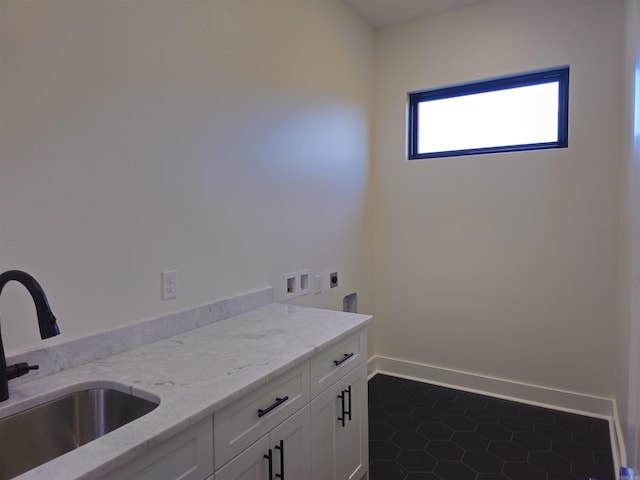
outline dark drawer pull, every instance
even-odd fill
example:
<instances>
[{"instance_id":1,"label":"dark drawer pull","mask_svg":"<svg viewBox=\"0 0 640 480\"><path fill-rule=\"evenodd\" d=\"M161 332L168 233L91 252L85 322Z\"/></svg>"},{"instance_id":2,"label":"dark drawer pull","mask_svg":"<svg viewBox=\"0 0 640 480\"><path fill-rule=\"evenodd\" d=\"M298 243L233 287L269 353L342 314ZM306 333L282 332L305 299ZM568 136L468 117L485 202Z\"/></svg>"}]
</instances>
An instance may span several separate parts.
<instances>
[{"instance_id":1,"label":"dark drawer pull","mask_svg":"<svg viewBox=\"0 0 640 480\"><path fill-rule=\"evenodd\" d=\"M279 450L280 454L280 473L275 475L275 477L280 479L281 480L285 480L284 471L284 441L280 440L278 445L274 446L276 450Z\"/></svg>"},{"instance_id":2,"label":"dark drawer pull","mask_svg":"<svg viewBox=\"0 0 640 480\"><path fill-rule=\"evenodd\" d=\"M268 449L268 456L267 454L263 455L264 459L268 459L268 468L269 480L273 480L273 458L272 449Z\"/></svg>"},{"instance_id":3,"label":"dark drawer pull","mask_svg":"<svg viewBox=\"0 0 640 480\"><path fill-rule=\"evenodd\" d=\"M334 360L335 367L336 366L338 366L343 363L354 355L353 351L352 353L346 354L339 360Z\"/></svg>"},{"instance_id":4,"label":"dark drawer pull","mask_svg":"<svg viewBox=\"0 0 640 480\"><path fill-rule=\"evenodd\" d=\"M258 412L258 417L262 417L288 400L290 398L287 396L281 398L277 397L275 402L271 405L265 409L258 409L257 414Z\"/></svg>"},{"instance_id":5,"label":"dark drawer pull","mask_svg":"<svg viewBox=\"0 0 640 480\"><path fill-rule=\"evenodd\" d=\"M352 419L352 395L351 386L350 384L348 388L345 392L349 394L348 406L348 410L344 412L344 416L348 415L348 420L351 421Z\"/></svg>"},{"instance_id":6,"label":"dark drawer pull","mask_svg":"<svg viewBox=\"0 0 640 480\"><path fill-rule=\"evenodd\" d=\"M345 404L345 394L346 390L342 390L340 394L336 397L340 399L341 399L341 417L338 417L338 422L339 420L344 428L345 424L346 415Z\"/></svg>"}]
</instances>

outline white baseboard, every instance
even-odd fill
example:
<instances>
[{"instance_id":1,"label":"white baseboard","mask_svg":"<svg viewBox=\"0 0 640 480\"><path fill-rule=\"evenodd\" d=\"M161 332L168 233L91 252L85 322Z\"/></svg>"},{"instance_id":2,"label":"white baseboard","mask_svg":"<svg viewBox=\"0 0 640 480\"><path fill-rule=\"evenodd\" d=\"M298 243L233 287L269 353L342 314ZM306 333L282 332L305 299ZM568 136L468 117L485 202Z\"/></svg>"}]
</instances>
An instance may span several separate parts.
<instances>
[{"instance_id":1,"label":"white baseboard","mask_svg":"<svg viewBox=\"0 0 640 480\"><path fill-rule=\"evenodd\" d=\"M514 401L608 420L610 425L610 432L616 475L619 469L620 463L626 457L615 403L613 399L588 395L518 382L440 367L381 356L375 356L369 359L368 366L369 378L379 373L423 382Z\"/></svg>"}]
</instances>

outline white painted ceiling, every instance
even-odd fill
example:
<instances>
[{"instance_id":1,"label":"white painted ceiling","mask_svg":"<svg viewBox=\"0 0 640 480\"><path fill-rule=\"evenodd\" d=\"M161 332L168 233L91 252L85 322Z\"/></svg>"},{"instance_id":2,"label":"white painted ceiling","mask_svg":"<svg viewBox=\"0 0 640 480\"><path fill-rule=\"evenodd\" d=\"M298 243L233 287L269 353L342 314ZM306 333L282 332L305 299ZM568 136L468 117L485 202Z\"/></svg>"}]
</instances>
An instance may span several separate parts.
<instances>
[{"instance_id":1,"label":"white painted ceiling","mask_svg":"<svg viewBox=\"0 0 640 480\"><path fill-rule=\"evenodd\" d=\"M384 27L410 20L423 17L477 3L486 0L342 0L369 23L372 27L377 28Z\"/></svg>"}]
</instances>

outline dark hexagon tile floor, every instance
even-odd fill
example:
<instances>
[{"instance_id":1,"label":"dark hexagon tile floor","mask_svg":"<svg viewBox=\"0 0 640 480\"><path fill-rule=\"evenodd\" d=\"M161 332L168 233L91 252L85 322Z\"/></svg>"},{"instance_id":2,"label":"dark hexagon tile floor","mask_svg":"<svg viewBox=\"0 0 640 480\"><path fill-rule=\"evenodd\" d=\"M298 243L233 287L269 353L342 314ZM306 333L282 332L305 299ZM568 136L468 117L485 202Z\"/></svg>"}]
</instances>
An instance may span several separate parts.
<instances>
[{"instance_id":1,"label":"dark hexagon tile floor","mask_svg":"<svg viewBox=\"0 0 640 480\"><path fill-rule=\"evenodd\" d=\"M378 374L369 381L370 480L587 480L591 478L599 480L613 480L615 476L607 421L518 403L399 378Z\"/></svg>"}]
</instances>

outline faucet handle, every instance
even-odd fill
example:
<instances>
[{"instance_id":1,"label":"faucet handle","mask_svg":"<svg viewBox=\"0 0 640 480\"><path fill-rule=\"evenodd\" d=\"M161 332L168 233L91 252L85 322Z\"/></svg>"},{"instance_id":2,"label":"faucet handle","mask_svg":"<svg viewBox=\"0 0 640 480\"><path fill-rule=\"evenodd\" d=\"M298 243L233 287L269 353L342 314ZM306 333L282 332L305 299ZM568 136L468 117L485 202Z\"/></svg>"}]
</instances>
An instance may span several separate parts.
<instances>
[{"instance_id":1,"label":"faucet handle","mask_svg":"<svg viewBox=\"0 0 640 480\"><path fill-rule=\"evenodd\" d=\"M6 376L8 380L16 378L22 376L26 374L30 371L39 369L39 365L30 365L24 362L22 362L7 367L6 372Z\"/></svg>"}]
</instances>

